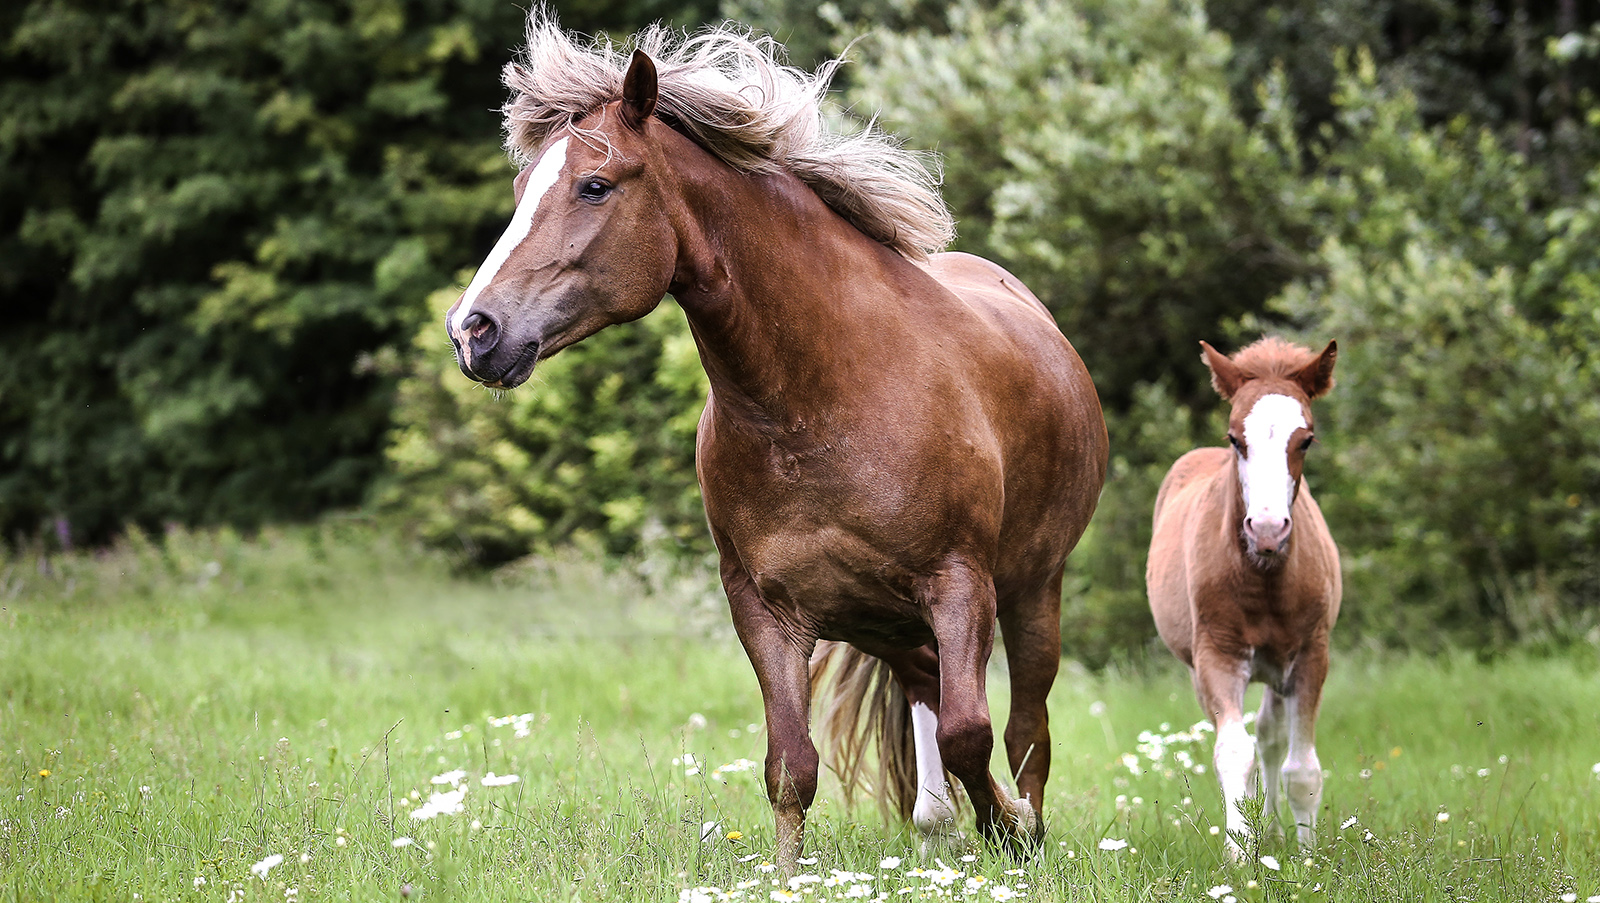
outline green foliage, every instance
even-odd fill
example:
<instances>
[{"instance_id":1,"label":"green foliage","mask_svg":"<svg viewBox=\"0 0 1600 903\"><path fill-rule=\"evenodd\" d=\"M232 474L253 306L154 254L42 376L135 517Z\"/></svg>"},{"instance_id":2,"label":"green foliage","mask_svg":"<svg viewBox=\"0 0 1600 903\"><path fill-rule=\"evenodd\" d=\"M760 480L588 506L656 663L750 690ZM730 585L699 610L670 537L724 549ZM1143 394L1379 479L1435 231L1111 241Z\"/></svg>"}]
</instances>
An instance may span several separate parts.
<instances>
[{"instance_id":1,"label":"green foliage","mask_svg":"<svg viewBox=\"0 0 1600 903\"><path fill-rule=\"evenodd\" d=\"M1151 539L1154 503L1160 484L1172 462L1200 442L1211 441L1215 435L1202 433L1190 408L1180 405L1163 384L1147 383L1136 386L1133 403L1127 412L1106 417L1112 452L1106 483L1093 521L1068 561L1062 601L1062 647L1065 654L1092 667L1102 667L1118 659L1137 658L1140 649L1156 641L1156 632L1148 607L1144 581L1146 553Z\"/></svg>"},{"instance_id":2,"label":"green foliage","mask_svg":"<svg viewBox=\"0 0 1600 903\"><path fill-rule=\"evenodd\" d=\"M1356 137L1326 161L1326 171L1308 186L1335 227L1320 253L1325 274L1292 287L1274 305L1309 343L1339 339L1338 387L1319 407L1319 432L1326 450L1312 466L1319 497L1344 551L1348 606L1342 628L1389 642L1430 647L1450 639L1481 646L1516 640L1568 641L1596 622L1600 531L1600 373L1592 364L1598 339L1592 283L1568 258L1577 241L1593 248L1595 199L1543 218L1527 214L1544 187L1541 171L1500 148L1488 132L1456 125L1427 128L1409 94L1384 95L1366 65L1341 80L1341 116ZM1546 244L1546 222L1559 226L1560 240Z\"/></svg>"},{"instance_id":3,"label":"green foliage","mask_svg":"<svg viewBox=\"0 0 1600 903\"><path fill-rule=\"evenodd\" d=\"M1109 409L1125 410L1137 382L1167 379L1184 401L1193 401L1204 388L1192 375L1193 344L1222 320L1256 310L1300 268L1300 250L1310 237L1283 204L1297 165L1271 144L1255 140L1231 107L1227 70L1231 47L1196 5L1154 0L1132 3L1062 0L1000 3L994 10L969 0L950 8L948 32L878 33L862 45L867 56L851 98L861 108L880 111L886 125L943 156L946 198L959 219L958 247L1003 262L1043 299L1084 358Z\"/></svg>"},{"instance_id":4,"label":"green foliage","mask_svg":"<svg viewBox=\"0 0 1600 903\"><path fill-rule=\"evenodd\" d=\"M509 171L498 145L499 70L522 33L524 9L498 0L293 0L245 4L177 1L31 0L0 8L0 288L9 319L0 341L0 533L33 531L46 519L63 517L80 539L100 540L127 522L256 522L301 516L360 501L381 463L394 383L374 362L405 348L426 312L425 298L492 242L510 209ZM663 15L697 19L712 14L712 3L604 0L562 5L574 28L633 27Z\"/></svg>"},{"instance_id":5,"label":"green foliage","mask_svg":"<svg viewBox=\"0 0 1600 903\"><path fill-rule=\"evenodd\" d=\"M527 386L497 395L463 378L450 355L442 351L442 313L456 295L448 290L435 296L440 317L421 331L417 366L404 384L396 413L397 427L389 454L395 469L395 483L381 495L385 505L417 527L428 541L457 550L476 562L499 562L560 543L596 544L616 554L662 544L683 553L707 552L710 546L694 474L695 429L709 388L692 338L676 305L665 304L638 322L602 332L541 365Z\"/></svg>"},{"instance_id":6,"label":"green foliage","mask_svg":"<svg viewBox=\"0 0 1600 903\"><path fill-rule=\"evenodd\" d=\"M0 353L0 528L27 531L47 516L65 516L81 538L98 538L127 522L259 520L302 516L359 500L378 466L391 385L361 361L414 331L425 294L459 268L479 232L491 226L507 175L494 139L501 48L519 31L521 12L498 3L292 0L272 4L100 3L84 0L8 6L0 83L0 187L6 222L0 224L0 284L14 313Z\"/></svg>"}]
</instances>

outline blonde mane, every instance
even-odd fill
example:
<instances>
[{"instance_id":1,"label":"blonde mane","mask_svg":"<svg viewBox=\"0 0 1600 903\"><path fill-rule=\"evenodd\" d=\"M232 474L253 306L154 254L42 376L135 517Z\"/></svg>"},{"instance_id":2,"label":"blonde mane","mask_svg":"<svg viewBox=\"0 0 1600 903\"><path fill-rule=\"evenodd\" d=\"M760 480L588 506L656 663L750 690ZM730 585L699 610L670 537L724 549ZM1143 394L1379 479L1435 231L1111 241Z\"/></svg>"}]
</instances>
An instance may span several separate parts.
<instances>
[{"instance_id":1,"label":"blonde mane","mask_svg":"<svg viewBox=\"0 0 1600 903\"><path fill-rule=\"evenodd\" d=\"M656 114L733 168L744 173L789 172L808 184L824 202L864 233L914 261L943 248L953 239L954 223L938 191L938 176L916 155L871 125L851 135L832 133L824 126L821 103L840 60L831 61L812 75L782 63L782 47L769 38L755 39L732 24L691 36L655 24L621 46L600 35L580 46L541 5L529 12L526 50L503 70L503 81L515 94L503 108L507 148L520 163L526 163L554 130L570 126L621 95L622 82L635 46L652 57L658 71L659 97Z\"/></svg>"},{"instance_id":2,"label":"blonde mane","mask_svg":"<svg viewBox=\"0 0 1600 903\"><path fill-rule=\"evenodd\" d=\"M1318 358L1318 353L1275 336L1261 338L1237 352L1231 359L1246 379L1265 378L1269 377L1287 379Z\"/></svg>"}]
</instances>

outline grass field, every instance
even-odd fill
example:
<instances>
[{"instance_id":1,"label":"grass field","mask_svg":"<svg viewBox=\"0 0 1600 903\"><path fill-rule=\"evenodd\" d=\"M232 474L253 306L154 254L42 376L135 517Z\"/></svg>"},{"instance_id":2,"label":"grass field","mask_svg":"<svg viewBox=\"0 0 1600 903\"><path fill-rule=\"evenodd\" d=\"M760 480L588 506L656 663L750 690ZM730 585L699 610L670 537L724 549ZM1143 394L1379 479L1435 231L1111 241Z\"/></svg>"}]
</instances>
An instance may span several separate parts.
<instances>
[{"instance_id":1,"label":"grass field","mask_svg":"<svg viewBox=\"0 0 1600 903\"><path fill-rule=\"evenodd\" d=\"M604 569L577 558L524 567L488 581L455 579L438 560L359 526L331 525L244 540L227 533L130 540L112 553L0 561L0 900L627 900L912 899L1397 901L1600 900L1600 666L1596 656L1420 659L1365 653L1336 658L1318 739L1329 782L1316 850L1268 840L1241 866L1223 860L1219 793L1211 775L1183 765L1210 762L1209 734L1184 735L1199 715L1184 674L1158 658L1121 674L1065 669L1052 697L1055 761L1045 812L1050 836L1038 857L1019 863L959 838L921 858L914 838L864 804L849 812L826 784L810 821L811 882L773 886L771 818L758 777L765 746L756 683L704 573Z\"/></svg>"}]
</instances>

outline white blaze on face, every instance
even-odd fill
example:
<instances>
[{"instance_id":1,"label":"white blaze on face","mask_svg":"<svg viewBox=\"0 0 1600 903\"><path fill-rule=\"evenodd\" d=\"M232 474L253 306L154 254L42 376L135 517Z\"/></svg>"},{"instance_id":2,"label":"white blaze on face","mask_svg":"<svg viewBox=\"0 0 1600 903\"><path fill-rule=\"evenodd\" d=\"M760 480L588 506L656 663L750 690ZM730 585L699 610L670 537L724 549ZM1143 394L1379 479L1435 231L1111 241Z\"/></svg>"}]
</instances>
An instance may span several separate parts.
<instances>
[{"instance_id":1,"label":"white blaze on face","mask_svg":"<svg viewBox=\"0 0 1600 903\"><path fill-rule=\"evenodd\" d=\"M522 197L510 223L477 272L462 297L451 325L454 331L459 332L480 292L491 283L513 251L530 233L541 200L556 181L565 165L568 138L563 137L550 147L538 162L530 176Z\"/></svg>"},{"instance_id":2,"label":"white blaze on face","mask_svg":"<svg viewBox=\"0 0 1600 903\"><path fill-rule=\"evenodd\" d=\"M1293 491L1293 483L1288 464L1288 444L1295 431L1308 426L1301 403L1292 397L1272 393L1258 399L1244 420L1244 441L1247 455L1239 461L1239 472L1247 517L1263 523L1282 523L1289 518Z\"/></svg>"}]
</instances>

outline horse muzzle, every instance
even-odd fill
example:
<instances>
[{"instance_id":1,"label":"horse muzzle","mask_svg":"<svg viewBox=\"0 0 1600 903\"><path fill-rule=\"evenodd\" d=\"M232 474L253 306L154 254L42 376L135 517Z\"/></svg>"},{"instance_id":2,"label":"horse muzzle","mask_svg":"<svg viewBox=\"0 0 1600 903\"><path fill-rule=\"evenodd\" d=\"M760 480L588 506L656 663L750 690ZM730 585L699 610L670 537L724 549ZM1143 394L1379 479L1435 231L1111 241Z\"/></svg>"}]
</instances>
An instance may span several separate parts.
<instances>
[{"instance_id":1,"label":"horse muzzle","mask_svg":"<svg viewBox=\"0 0 1600 903\"><path fill-rule=\"evenodd\" d=\"M513 388L526 381L531 374L539 355L540 341L519 342L505 340L505 332L493 316L475 310L465 318L459 330L447 325L447 331L456 354L459 367L465 376L492 388Z\"/></svg>"},{"instance_id":2,"label":"horse muzzle","mask_svg":"<svg viewBox=\"0 0 1600 903\"><path fill-rule=\"evenodd\" d=\"M1250 552L1264 558L1273 558L1287 553L1292 529L1292 518L1279 519L1267 517L1258 518L1248 517L1244 520L1243 531Z\"/></svg>"}]
</instances>

